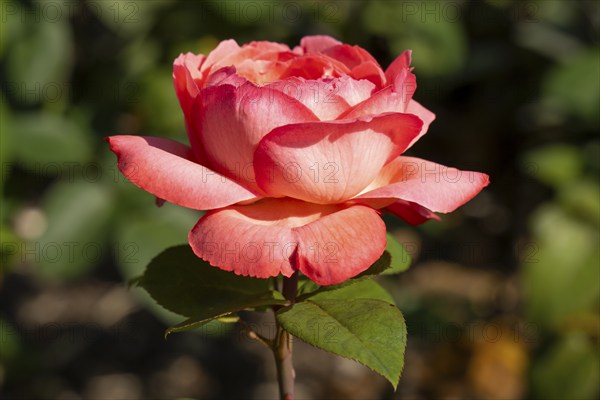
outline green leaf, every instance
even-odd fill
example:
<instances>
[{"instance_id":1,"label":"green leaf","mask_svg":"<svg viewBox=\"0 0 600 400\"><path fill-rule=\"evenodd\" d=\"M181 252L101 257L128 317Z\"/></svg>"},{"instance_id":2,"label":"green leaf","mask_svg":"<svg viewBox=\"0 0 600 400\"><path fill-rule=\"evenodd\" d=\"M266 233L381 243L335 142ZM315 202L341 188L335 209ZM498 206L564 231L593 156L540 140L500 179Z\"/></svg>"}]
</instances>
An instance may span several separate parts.
<instances>
[{"instance_id":1,"label":"green leaf","mask_svg":"<svg viewBox=\"0 0 600 400\"><path fill-rule=\"evenodd\" d=\"M411 260L410 256L399 242L389 234L387 234L387 247L381 257L366 270L355 277L348 280L340 284L336 285L322 287L305 277L301 277L298 293L298 297L306 298L320 292L334 290L351 285L367 278L382 274L396 274L404 271L409 267Z\"/></svg>"},{"instance_id":2,"label":"green leaf","mask_svg":"<svg viewBox=\"0 0 600 400\"><path fill-rule=\"evenodd\" d=\"M403 245L394 236L387 232L387 243L386 250L391 256L391 264L389 268L382 272L384 275L393 274L397 274L406 271L409 267L412 261L411 257Z\"/></svg>"},{"instance_id":3,"label":"green leaf","mask_svg":"<svg viewBox=\"0 0 600 400\"><path fill-rule=\"evenodd\" d=\"M543 357L538 360L532 369L532 380L533 398L546 399L590 399L597 398L600 392L598 377L600 373L600 360L598 356L596 344L579 332L571 332L554 345Z\"/></svg>"},{"instance_id":4,"label":"green leaf","mask_svg":"<svg viewBox=\"0 0 600 400\"><path fill-rule=\"evenodd\" d=\"M308 298L313 301L326 300L341 300L364 299L371 299L380 300L391 304L395 304L394 300L390 294L378 283L371 279L368 279L356 282L349 285L339 287L339 285L326 287L321 291Z\"/></svg>"},{"instance_id":5,"label":"green leaf","mask_svg":"<svg viewBox=\"0 0 600 400\"><path fill-rule=\"evenodd\" d=\"M335 290L347 287L366 280L380 274L384 273L390 269L391 255L385 250L381 257L370 267L355 277L336 285L326 286L321 286L306 278L301 283L299 288L297 297L299 301L323 292Z\"/></svg>"},{"instance_id":6,"label":"green leaf","mask_svg":"<svg viewBox=\"0 0 600 400\"><path fill-rule=\"evenodd\" d=\"M305 299L318 293L327 292L349 286L362 281L366 278L371 278L376 275L386 275L397 274L407 270L411 263L411 259L404 246L388 233L387 236L387 245L385 250L381 256L366 270L355 277L337 285L327 286L320 286L305 276L301 276L298 288L298 294L297 296L299 300ZM391 303L394 303L392 299Z\"/></svg>"},{"instance_id":7,"label":"green leaf","mask_svg":"<svg viewBox=\"0 0 600 400\"><path fill-rule=\"evenodd\" d=\"M336 299L331 298L335 292L328 292L281 310L277 313L277 320L282 327L298 338L316 347L340 356L357 361L383 376L396 388L404 365L404 353L406 345L406 325L401 312L393 305L388 302L377 299L360 298L350 299L346 298ZM344 288L336 293L340 296ZM359 283L348 287L355 288Z\"/></svg>"},{"instance_id":8,"label":"green leaf","mask_svg":"<svg viewBox=\"0 0 600 400\"><path fill-rule=\"evenodd\" d=\"M182 322L168 328L165 332L165 338L169 335L173 333L188 331L200 328L207 323L215 320L221 323L234 323L239 320L239 316L237 314L227 313L222 315L214 317L208 318L199 317L195 318L190 318Z\"/></svg>"},{"instance_id":9,"label":"green leaf","mask_svg":"<svg viewBox=\"0 0 600 400\"><path fill-rule=\"evenodd\" d=\"M384 251L380 258L372 264L369 268L358 275L353 279L375 276L383 273L390 268L391 264L391 255L386 251Z\"/></svg>"},{"instance_id":10,"label":"green leaf","mask_svg":"<svg viewBox=\"0 0 600 400\"><path fill-rule=\"evenodd\" d=\"M267 305L284 305L288 303L281 294L270 289L269 280L238 276L233 273L224 271L210 265L196 256L188 245L182 245L167 249L151 261L142 277L138 280L138 285L143 288L164 308L188 318L189 319L167 330L166 335L173 332L196 328L213 319L220 318L239 311Z\"/></svg>"},{"instance_id":11,"label":"green leaf","mask_svg":"<svg viewBox=\"0 0 600 400\"><path fill-rule=\"evenodd\" d=\"M387 275L400 273L408 269L411 262L411 257L406 251L403 245L395 239L389 232L387 235L387 248L379 259L365 271L354 277L340 284L336 285L322 287L306 278L300 285L298 293L298 297L303 298L307 298L317 293L334 290L354 284L367 278L382 274Z\"/></svg>"},{"instance_id":12,"label":"green leaf","mask_svg":"<svg viewBox=\"0 0 600 400\"><path fill-rule=\"evenodd\" d=\"M226 323L235 323L239 321L240 319L239 315L238 314L234 314L232 313L219 318L218 319L219 322Z\"/></svg>"},{"instance_id":13,"label":"green leaf","mask_svg":"<svg viewBox=\"0 0 600 400\"><path fill-rule=\"evenodd\" d=\"M361 275L357 277L346 281L340 284L327 286L320 286L311 281L307 281L302 287L297 297L297 301L302 301L316 297L321 298L349 299L360 298L373 298L386 301L394 305L394 300L385 289L373 280L371 275ZM382 257L389 260L389 256L386 251Z\"/></svg>"},{"instance_id":14,"label":"green leaf","mask_svg":"<svg viewBox=\"0 0 600 400\"><path fill-rule=\"evenodd\" d=\"M316 283L305 276L301 275L299 279L297 294L297 298L308 295L316 291L322 287Z\"/></svg>"}]
</instances>

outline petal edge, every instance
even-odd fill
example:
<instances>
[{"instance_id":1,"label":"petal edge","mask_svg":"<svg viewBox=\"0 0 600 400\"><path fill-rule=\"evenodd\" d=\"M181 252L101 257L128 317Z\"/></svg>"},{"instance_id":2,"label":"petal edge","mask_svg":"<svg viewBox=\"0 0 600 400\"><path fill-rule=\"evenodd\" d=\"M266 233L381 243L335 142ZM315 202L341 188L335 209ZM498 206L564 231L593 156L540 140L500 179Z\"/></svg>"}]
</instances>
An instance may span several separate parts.
<instances>
[{"instance_id":1,"label":"petal edge","mask_svg":"<svg viewBox=\"0 0 600 400\"><path fill-rule=\"evenodd\" d=\"M196 163L190 147L175 141L164 138L121 135L106 138L112 151L117 155L119 170L133 183L144 190L164 200L189 208L203 210L218 208L244 201L256 200L258 196L237 183L232 181L200 164Z\"/></svg>"}]
</instances>

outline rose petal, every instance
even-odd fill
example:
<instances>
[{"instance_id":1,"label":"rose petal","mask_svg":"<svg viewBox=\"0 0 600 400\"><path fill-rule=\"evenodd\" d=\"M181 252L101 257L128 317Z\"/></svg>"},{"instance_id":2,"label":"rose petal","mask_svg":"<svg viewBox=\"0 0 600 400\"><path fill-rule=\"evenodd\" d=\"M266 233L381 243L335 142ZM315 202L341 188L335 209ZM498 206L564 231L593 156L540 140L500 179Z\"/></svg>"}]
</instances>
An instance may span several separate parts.
<instances>
[{"instance_id":1,"label":"rose petal","mask_svg":"<svg viewBox=\"0 0 600 400\"><path fill-rule=\"evenodd\" d=\"M223 52L220 58L215 58L210 70L213 70L228 66L237 66L243 62L249 60L262 60L275 61L280 60L281 54L282 53L286 54L291 52L288 46L283 44L265 41L256 41L244 45L240 48L236 48L232 45L228 45L229 49L228 53ZM207 59L207 64L210 60L212 62L211 53Z\"/></svg>"},{"instance_id":2,"label":"rose petal","mask_svg":"<svg viewBox=\"0 0 600 400\"><path fill-rule=\"evenodd\" d=\"M236 67L232 66L227 66L210 73L207 77L205 83L205 87L215 86L222 85L232 85L236 87L240 86L248 81L248 80L241 76L237 74Z\"/></svg>"},{"instance_id":3,"label":"rose petal","mask_svg":"<svg viewBox=\"0 0 600 400\"><path fill-rule=\"evenodd\" d=\"M349 120L293 124L276 128L261 140L255 154L254 165L258 185L272 196L288 196L322 204L342 202L356 195L373 181L385 164L399 155L419 132L423 123L414 115L397 113L366 117L356 120Z\"/></svg>"},{"instance_id":4,"label":"rose petal","mask_svg":"<svg viewBox=\"0 0 600 400\"><path fill-rule=\"evenodd\" d=\"M412 50L405 50L402 54L397 57L388 67L385 72L386 80L388 84L394 83L396 76L402 71L406 69L410 69Z\"/></svg>"},{"instance_id":5,"label":"rose petal","mask_svg":"<svg viewBox=\"0 0 600 400\"><path fill-rule=\"evenodd\" d=\"M344 76L349 74L350 70L342 63L329 57L319 54L308 54L310 55L301 56L288 61L286 70L282 72L280 79L294 78L303 78L309 80L315 80L323 78L335 78Z\"/></svg>"},{"instance_id":6,"label":"rose petal","mask_svg":"<svg viewBox=\"0 0 600 400\"><path fill-rule=\"evenodd\" d=\"M194 134L191 124L190 116L193 103L199 91L199 85L202 85L203 76L200 69L205 60L205 55L195 55L191 53L182 54L174 61L173 70L173 76L175 89L179 102L184 114L187 135L195 155L200 162L204 162L205 158L200 145L198 136Z\"/></svg>"},{"instance_id":7,"label":"rose petal","mask_svg":"<svg viewBox=\"0 0 600 400\"><path fill-rule=\"evenodd\" d=\"M414 75L407 70L403 70L396 78L393 84L386 87L373 94L371 97L358 104L344 113L338 118L355 118L366 115L378 114L388 112L407 112L406 110L416 89L416 79Z\"/></svg>"},{"instance_id":8,"label":"rose petal","mask_svg":"<svg viewBox=\"0 0 600 400\"><path fill-rule=\"evenodd\" d=\"M248 59L236 64L237 74L258 85L263 85L278 80L282 74L287 68L287 63L278 61L264 60L252 60Z\"/></svg>"},{"instance_id":9,"label":"rose petal","mask_svg":"<svg viewBox=\"0 0 600 400\"><path fill-rule=\"evenodd\" d=\"M352 69L350 76L357 80L361 80L363 79L368 80L373 83L380 88L385 86L385 76L379 64L371 62L365 62Z\"/></svg>"},{"instance_id":10,"label":"rose petal","mask_svg":"<svg viewBox=\"0 0 600 400\"><path fill-rule=\"evenodd\" d=\"M294 229L299 244L297 253L298 265L301 272L320 285L331 285L340 283L361 273L374 263L382 254L386 246L386 226L376 211L371 208L356 205L328 215L306 225Z\"/></svg>"},{"instance_id":11,"label":"rose petal","mask_svg":"<svg viewBox=\"0 0 600 400\"><path fill-rule=\"evenodd\" d=\"M262 85L279 80L281 75L287 70L289 61L298 56L289 51L275 52L271 51L257 54L253 58L249 58L236 62L235 67L237 70L237 74L245 78L258 85Z\"/></svg>"},{"instance_id":12,"label":"rose petal","mask_svg":"<svg viewBox=\"0 0 600 400\"><path fill-rule=\"evenodd\" d=\"M341 62L350 69L349 75L355 79L366 79L370 81L380 88L384 86L386 81L385 75L377 61L365 50L357 46L352 46L345 44L341 44L323 50L321 53Z\"/></svg>"},{"instance_id":13,"label":"rose petal","mask_svg":"<svg viewBox=\"0 0 600 400\"><path fill-rule=\"evenodd\" d=\"M299 101L307 107L321 120L333 120L337 118L352 106L370 97L375 85L367 80L355 80L348 76L344 76L340 78L311 80L295 77L289 78L271 83L268 87L275 89Z\"/></svg>"},{"instance_id":14,"label":"rose petal","mask_svg":"<svg viewBox=\"0 0 600 400\"><path fill-rule=\"evenodd\" d=\"M203 72L211 69L215 70L220 68L220 67L233 65L229 64L218 65L214 69L215 64L219 63L226 58L236 54L240 51L240 47L236 41L232 39L228 39L220 42L215 49L212 50L208 55L205 62L200 70Z\"/></svg>"},{"instance_id":15,"label":"rose petal","mask_svg":"<svg viewBox=\"0 0 600 400\"><path fill-rule=\"evenodd\" d=\"M341 97L352 107L369 98L373 93L376 87L373 83L365 79L357 80L347 76L336 79L340 83L337 87L336 95Z\"/></svg>"},{"instance_id":16,"label":"rose petal","mask_svg":"<svg viewBox=\"0 0 600 400\"><path fill-rule=\"evenodd\" d=\"M406 108L406 113L413 114L419 117L423 121L423 125L421 130L418 136L414 138L408 147L409 148L423 136L427 132L430 125L436 118L435 114L421 105L421 104L414 100L411 100L408 104Z\"/></svg>"},{"instance_id":17,"label":"rose petal","mask_svg":"<svg viewBox=\"0 0 600 400\"><path fill-rule=\"evenodd\" d=\"M341 85L338 79L328 80L307 80L300 78L290 78L272 83L267 86L281 92L292 98L296 99L308 108L321 120L333 120L342 113L351 107L344 99L337 94Z\"/></svg>"},{"instance_id":18,"label":"rose petal","mask_svg":"<svg viewBox=\"0 0 600 400\"><path fill-rule=\"evenodd\" d=\"M254 169L252 165L254 152L259 141L274 128L286 124L319 120L312 112L298 101L268 87L258 87L250 83L236 87L229 85L222 85L205 88L199 95L194 105L194 128L199 136L210 163L217 171L251 188L255 188Z\"/></svg>"},{"instance_id":19,"label":"rose petal","mask_svg":"<svg viewBox=\"0 0 600 400\"><path fill-rule=\"evenodd\" d=\"M365 50L357 46L353 46L346 44L341 44L322 50L321 53L340 61L350 69L354 68L365 62L371 62L378 64L376 60Z\"/></svg>"},{"instance_id":20,"label":"rose petal","mask_svg":"<svg viewBox=\"0 0 600 400\"><path fill-rule=\"evenodd\" d=\"M319 53L328 48L342 44L342 43L335 39L329 36L325 35L316 35L312 36L306 36L302 38L300 42L300 46L304 51L305 54Z\"/></svg>"},{"instance_id":21,"label":"rose petal","mask_svg":"<svg viewBox=\"0 0 600 400\"><path fill-rule=\"evenodd\" d=\"M401 218L408 223L412 225L419 225L431 219L440 220L438 216L426 208L412 202L402 200L398 200L385 208L387 211Z\"/></svg>"},{"instance_id":22,"label":"rose petal","mask_svg":"<svg viewBox=\"0 0 600 400\"><path fill-rule=\"evenodd\" d=\"M175 90L181 106L184 111L184 115L188 113L195 98L198 92L203 76L200 69L205 60L205 55L196 55L189 53L179 55L175 60L173 66L173 75Z\"/></svg>"},{"instance_id":23,"label":"rose petal","mask_svg":"<svg viewBox=\"0 0 600 400\"><path fill-rule=\"evenodd\" d=\"M239 202L257 199L257 195L236 183L195 162L190 148L180 143L168 139L153 137L129 136L113 136L106 138L110 145L111 150L118 156L118 168L132 183L162 199L185 207L202 210L218 208Z\"/></svg>"},{"instance_id":24,"label":"rose petal","mask_svg":"<svg viewBox=\"0 0 600 400\"><path fill-rule=\"evenodd\" d=\"M489 184L489 178L486 174L470 171L463 171L417 158L401 156L385 166L377 178L361 195L354 199L370 205L369 200L382 198L403 200L416 203L434 212L447 213L453 211L471 199Z\"/></svg>"},{"instance_id":25,"label":"rose petal","mask_svg":"<svg viewBox=\"0 0 600 400\"><path fill-rule=\"evenodd\" d=\"M313 204L287 198L282 199L268 199L246 206L233 206L210 212L203 216L189 234L189 241L195 253L213 265L228 271L233 271L238 274L254 276L263 278L276 276L280 273L289 277L294 271L289 257L295 257L297 241L293 232L293 228L307 224L339 210L340 206L336 205L326 206Z\"/></svg>"},{"instance_id":26,"label":"rose petal","mask_svg":"<svg viewBox=\"0 0 600 400\"><path fill-rule=\"evenodd\" d=\"M374 209L359 205L346 208L339 205L318 205L287 198L279 199L265 199L249 206L233 206L207 213L190 232L188 239L195 254L217 267L237 274L265 278L279 275L290 276L297 267L310 278L323 285L335 284L352 277L368 268L383 252L386 244L384 223Z\"/></svg>"}]
</instances>

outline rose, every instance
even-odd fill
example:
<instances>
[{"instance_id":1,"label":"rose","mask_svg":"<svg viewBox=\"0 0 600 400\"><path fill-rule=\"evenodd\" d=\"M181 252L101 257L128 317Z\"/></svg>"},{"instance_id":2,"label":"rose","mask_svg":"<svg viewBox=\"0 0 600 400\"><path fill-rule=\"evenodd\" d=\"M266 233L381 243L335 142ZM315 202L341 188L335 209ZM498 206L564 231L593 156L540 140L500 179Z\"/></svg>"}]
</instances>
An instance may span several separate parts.
<instances>
[{"instance_id":1,"label":"rose","mask_svg":"<svg viewBox=\"0 0 600 400\"><path fill-rule=\"evenodd\" d=\"M123 174L136 185L162 199L186 207L208 211L190 231L188 239L195 254L221 269L255 277L289 276L297 269L320 285L341 283L365 270L380 257L386 246L386 228L377 210L386 210L414 225L437 217L433 212L449 213L469 200L488 184L488 175L462 171L420 159L401 155L426 132L435 115L412 99L417 84L410 65L411 51L405 51L384 71L370 54L362 48L341 43L328 36L308 36L294 49L278 43L256 42L240 46L233 40L223 41L207 56L188 53L175 59L173 76L177 95L184 113L190 147L168 139L154 137L112 136L107 139Z\"/></svg>"}]
</instances>

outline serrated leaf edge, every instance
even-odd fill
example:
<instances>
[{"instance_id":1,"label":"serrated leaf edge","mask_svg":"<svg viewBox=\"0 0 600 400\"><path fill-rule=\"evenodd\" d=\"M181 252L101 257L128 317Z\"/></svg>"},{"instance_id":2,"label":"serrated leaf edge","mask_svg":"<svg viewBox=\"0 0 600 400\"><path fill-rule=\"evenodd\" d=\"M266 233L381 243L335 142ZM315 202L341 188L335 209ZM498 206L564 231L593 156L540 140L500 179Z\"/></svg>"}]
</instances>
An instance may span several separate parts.
<instances>
[{"instance_id":1,"label":"serrated leaf edge","mask_svg":"<svg viewBox=\"0 0 600 400\"><path fill-rule=\"evenodd\" d=\"M301 338L297 337L300 340L314 347L327 352L356 362L368 368L374 372L384 377L393 387L396 390L400 380L404 367L404 361L403 363L396 380L386 374L376 370L370 366L352 357L347 356L335 353L317 345L307 342ZM405 320L400 310L394 305L379 299L367 299L369 300L379 302L395 308L399 310L402 319L404 323L403 336L405 339L405 350L407 343L407 333ZM303 302L313 304L326 313L327 313L317 302L306 300ZM340 323L341 326L354 336L362 343L365 343L345 326ZM381 365L385 365L379 358L378 356L373 353L367 348L375 357ZM292 307L288 307L277 313L278 316L281 311L281 314ZM404 357L406 352L404 349L402 356ZM340 321L332 317L332 318L338 322Z\"/></svg>"}]
</instances>

